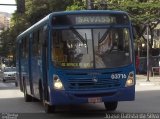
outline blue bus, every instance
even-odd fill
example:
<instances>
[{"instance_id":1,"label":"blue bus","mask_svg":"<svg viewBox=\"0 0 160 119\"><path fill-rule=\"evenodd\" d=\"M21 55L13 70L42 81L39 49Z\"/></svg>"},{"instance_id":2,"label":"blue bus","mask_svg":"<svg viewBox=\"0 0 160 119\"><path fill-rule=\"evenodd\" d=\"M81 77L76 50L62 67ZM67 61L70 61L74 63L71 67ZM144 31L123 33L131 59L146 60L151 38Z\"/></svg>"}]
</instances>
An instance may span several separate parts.
<instances>
[{"instance_id":1,"label":"blue bus","mask_svg":"<svg viewBox=\"0 0 160 119\"><path fill-rule=\"evenodd\" d=\"M73 11L55 12L50 14L20 34L17 38L17 59L16 63L17 67L17 78L19 81L20 89L24 94L24 98L27 102L31 101L35 98L43 102L45 111L48 112L54 112L57 106L64 105L90 103L104 103L105 109L109 111L115 111L119 101L131 101L135 99L135 68L132 25L126 12L105 10L83 10L81 11Z\"/></svg>"}]
</instances>

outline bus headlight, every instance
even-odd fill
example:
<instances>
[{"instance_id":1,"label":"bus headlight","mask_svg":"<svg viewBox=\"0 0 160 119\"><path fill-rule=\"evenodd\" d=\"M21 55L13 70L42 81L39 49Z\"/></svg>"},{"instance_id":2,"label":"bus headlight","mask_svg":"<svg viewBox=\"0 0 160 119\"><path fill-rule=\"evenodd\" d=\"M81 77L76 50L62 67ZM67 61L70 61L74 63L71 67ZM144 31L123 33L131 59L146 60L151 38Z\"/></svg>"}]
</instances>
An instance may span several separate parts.
<instances>
[{"instance_id":1,"label":"bus headlight","mask_svg":"<svg viewBox=\"0 0 160 119\"><path fill-rule=\"evenodd\" d=\"M63 84L62 83L60 79L57 75L54 75L53 78L53 85L54 89L60 90L64 90Z\"/></svg>"},{"instance_id":2,"label":"bus headlight","mask_svg":"<svg viewBox=\"0 0 160 119\"><path fill-rule=\"evenodd\" d=\"M131 86L134 85L134 73L132 72L130 72L128 76L128 78L126 82L125 87Z\"/></svg>"}]
</instances>

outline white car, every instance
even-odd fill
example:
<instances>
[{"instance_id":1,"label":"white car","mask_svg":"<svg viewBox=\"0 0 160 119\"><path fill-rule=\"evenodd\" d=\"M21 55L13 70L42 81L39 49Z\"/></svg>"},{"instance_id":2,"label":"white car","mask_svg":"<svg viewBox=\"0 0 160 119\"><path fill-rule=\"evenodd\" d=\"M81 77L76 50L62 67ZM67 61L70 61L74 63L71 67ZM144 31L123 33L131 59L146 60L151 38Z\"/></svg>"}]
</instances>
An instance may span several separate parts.
<instances>
[{"instance_id":1,"label":"white car","mask_svg":"<svg viewBox=\"0 0 160 119\"><path fill-rule=\"evenodd\" d=\"M15 80L16 82L16 67L5 67L3 73L3 82L6 82L8 80Z\"/></svg>"}]
</instances>

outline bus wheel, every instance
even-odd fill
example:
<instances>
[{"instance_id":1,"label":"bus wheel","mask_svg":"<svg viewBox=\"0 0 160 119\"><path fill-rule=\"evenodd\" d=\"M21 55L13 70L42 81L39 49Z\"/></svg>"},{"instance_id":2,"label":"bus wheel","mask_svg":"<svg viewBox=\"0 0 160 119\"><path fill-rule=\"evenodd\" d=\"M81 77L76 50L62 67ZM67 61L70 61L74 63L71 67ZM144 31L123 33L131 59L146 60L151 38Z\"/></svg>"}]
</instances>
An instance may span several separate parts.
<instances>
[{"instance_id":1,"label":"bus wheel","mask_svg":"<svg viewBox=\"0 0 160 119\"><path fill-rule=\"evenodd\" d=\"M32 96L28 95L25 90L24 94L24 98L25 102L32 102Z\"/></svg>"},{"instance_id":2,"label":"bus wheel","mask_svg":"<svg viewBox=\"0 0 160 119\"><path fill-rule=\"evenodd\" d=\"M115 111L117 107L118 103L117 101L115 102L104 102L105 107L107 111Z\"/></svg>"},{"instance_id":3,"label":"bus wheel","mask_svg":"<svg viewBox=\"0 0 160 119\"><path fill-rule=\"evenodd\" d=\"M39 95L40 101L43 101L43 93L42 84L40 80L39 83Z\"/></svg>"},{"instance_id":4,"label":"bus wheel","mask_svg":"<svg viewBox=\"0 0 160 119\"><path fill-rule=\"evenodd\" d=\"M54 113L55 111L55 106L44 103L44 108L46 113Z\"/></svg>"}]
</instances>

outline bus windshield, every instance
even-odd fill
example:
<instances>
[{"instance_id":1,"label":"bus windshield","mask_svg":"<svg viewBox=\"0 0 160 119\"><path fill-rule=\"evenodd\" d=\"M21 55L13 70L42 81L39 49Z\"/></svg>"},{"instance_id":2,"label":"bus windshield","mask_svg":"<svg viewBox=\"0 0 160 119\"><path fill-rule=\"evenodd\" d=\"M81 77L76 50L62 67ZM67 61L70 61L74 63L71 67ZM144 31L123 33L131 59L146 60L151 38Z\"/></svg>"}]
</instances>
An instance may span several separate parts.
<instances>
[{"instance_id":1,"label":"bus windshield","mask_svg":"<svg viewBox=\"0 0 160 119\"><path fill-rule=\"evenodd\" d=\"M109 28L105 28L99 29L101 28L93 29L76 29L72 28L68 29L54 29L52 35L52 60L54 64L57 67L75 69L75 68L79 69L90 68L113 68L125 66L130 64L131 62L131 43L129 29L127 28L117 27L107 27Z\"/></svg>"}]
</instances>

